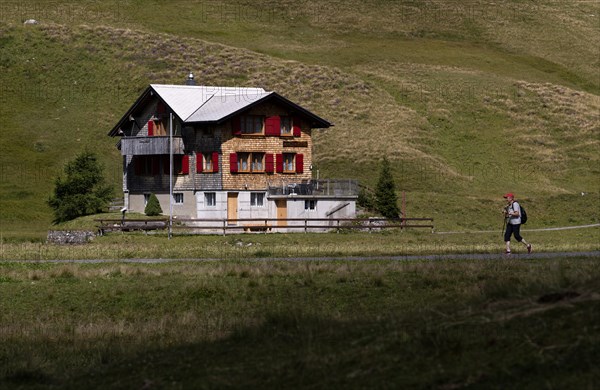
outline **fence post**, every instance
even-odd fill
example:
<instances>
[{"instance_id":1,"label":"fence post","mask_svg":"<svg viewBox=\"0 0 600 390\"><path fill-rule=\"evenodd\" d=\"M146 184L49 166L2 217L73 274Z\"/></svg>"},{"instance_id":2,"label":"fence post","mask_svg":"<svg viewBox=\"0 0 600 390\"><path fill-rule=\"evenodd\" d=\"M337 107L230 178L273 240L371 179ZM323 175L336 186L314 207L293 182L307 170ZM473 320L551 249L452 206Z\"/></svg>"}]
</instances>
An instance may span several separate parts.
<instances>
[{"instance_id":1,"label":"fence post","mask_svg":"<svg viewBox=\"0 0 600 390\"><path fill-rule=\"evenodd\" d=\"M226 236L226 225L227 221L225 218L223 221L223 235Z\"/></svg>"},{"instance_id":2,"label":"fence post","mask_svg":"<svg viewBox=\"0 0 600 390\"><path fill-rule=\"evenodd\" d=\"M307 227L308 219L305 219L304 224L305 226L304 231L306 235L307 232Z\"/></svg>"},{"instance_id":3,"label":"fence post","mask_svg":"<svg viewBox=\"0 0 600 390\"><path fill-rule=\"evenodd\" d=\"M401 225L401 231L406 225L406 194L404 190L402 193L402 208L401 212L402 216Z\"/></svg>"}]
</instances>

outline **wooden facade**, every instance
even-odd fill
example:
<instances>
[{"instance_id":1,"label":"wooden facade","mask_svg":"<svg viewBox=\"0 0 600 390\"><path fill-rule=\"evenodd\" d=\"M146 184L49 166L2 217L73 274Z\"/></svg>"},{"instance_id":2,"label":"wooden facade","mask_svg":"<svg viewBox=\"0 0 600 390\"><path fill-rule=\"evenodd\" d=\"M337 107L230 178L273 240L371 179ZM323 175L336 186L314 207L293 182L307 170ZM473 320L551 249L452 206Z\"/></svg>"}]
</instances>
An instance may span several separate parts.
<instances>
[{"instance_id":1,"label":"wooden facade","mask_svg":"<svg viewBox=\"0 0 600 390\"><path fill-rule=\"evenodd\" d=\"M123 156L124 174L123 187L126 205L130 211L143 212L144 201L150 192L157 194L164 210L169 201L169 151L173 152L173 191L178 201L174 209L175 214L194 218L209 217L262 217L282 215L286 195L269 200L269 188L274 184L295 186L311 180L313 127L329 127L331 124L274 93L261 92L260 98L245 105L228 97L222 97L223 107L213 104L212 111L206 112L210 120L192 121L181 118L191 113L195 119L204 103L200 104L196 112L185 99L176 99L177 85L163 90L151 86L138 100L108 135L122 137L119 145ZM169 143L169 118L173 118L172 127L174 135L172 149ZM214 110L225 112L221 117L214 118ZM355 194L345 194L343 201L355 198ZM182 86L182 93L197 92ZM328 201L336 201L330 195Z\"/></svg>"}]
</instances>

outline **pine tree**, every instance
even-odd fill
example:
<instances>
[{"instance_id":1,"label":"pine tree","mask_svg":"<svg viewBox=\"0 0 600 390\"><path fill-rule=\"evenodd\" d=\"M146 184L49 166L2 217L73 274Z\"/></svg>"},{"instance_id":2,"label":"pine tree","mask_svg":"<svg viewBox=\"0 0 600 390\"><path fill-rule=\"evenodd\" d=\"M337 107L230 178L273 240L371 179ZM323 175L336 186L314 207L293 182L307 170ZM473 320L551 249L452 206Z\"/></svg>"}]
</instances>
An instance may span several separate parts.
<instances>
[{"instance_id":1,"label":"pine tree","mask_svg":"<svg viewBox=\"0 0 600 390\"><path fill-rule=\"evenodd\" d=\"M74 219L81 216L95 214L103 211L108 205L112 198L113 192L112 187L104 183L103 168L95 154L88 151L84 151L75 157L75 159L67 163L64 168L64 177L61 175L55 179L55 187L53 195L51 195L47 202L54 212L54 222L57 223Z\"/></svg>"},{"instance_id":2,"label":"pine tree","mask_svg":"<svg viewBox=\"0 0 600 390\"><path fill-rule=\"evenodd\" d=\"M155 194L151 193L148 201L144 211L147 216L156 216L161 215L163 211L157 198Z\"/></svg>"},{"instance_id":3,"label":"pine tree","mask_svg":"<svg viewBox=\"0 0 600 390\"><path fill-rule=\"evenodd\" d=\"M377 211L385 217L391 219L400 217L400 211L397 205L397 196L395 190L395 185L390 166L389 161L384 157L381 168L380 174L376 188L375 193Z\"/></svg>"},{"instance_id":4,"label":"pine tree","mask_svg":"<svg viewBox=\"0 0 600 390\"><path fill-rule=\"evenodd\" d=\"M364 188L366 187L361 187L358 196L357 201L357 205L368 211L372 212L376 210L376 205L374 192L370 189Z\"/></svg>"}]
</instances>

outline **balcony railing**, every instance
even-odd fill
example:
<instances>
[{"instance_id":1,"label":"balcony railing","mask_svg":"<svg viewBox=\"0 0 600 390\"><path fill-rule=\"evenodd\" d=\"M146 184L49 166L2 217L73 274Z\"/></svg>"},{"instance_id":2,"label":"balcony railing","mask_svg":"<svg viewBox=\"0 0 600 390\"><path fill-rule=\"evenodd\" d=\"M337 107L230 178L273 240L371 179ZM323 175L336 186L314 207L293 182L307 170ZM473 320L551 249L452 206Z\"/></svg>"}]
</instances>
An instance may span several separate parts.
<instances>
[{"instance_id":1,"label":"balcony railing","mask_svg":"<svg viewBox=\"0 0 600 390\"><path fill-rule=\"evenodd\" d=\"M151 136L149 137L123 137L120 142L121 155L162 155L170 153L169 146L169 136ZM184 144L181 136L173 136L173 154L184 154Z\"/></svg>"},{"instance_id":2,"label":"balcony railing","mask_svg":"<svg viewBox=\"0 0 600 390\"><path fill-rule=\"evenodd\" d=\"M299 182L287 181L270 182L268 186L268 196L294 196L298 195L309 196L330 196L334 197L345 196L349 196L353 197L358 195L359 190L358 181L349 179L326 179L322 180L303 180Z\"/></svg>"}]
</instances>

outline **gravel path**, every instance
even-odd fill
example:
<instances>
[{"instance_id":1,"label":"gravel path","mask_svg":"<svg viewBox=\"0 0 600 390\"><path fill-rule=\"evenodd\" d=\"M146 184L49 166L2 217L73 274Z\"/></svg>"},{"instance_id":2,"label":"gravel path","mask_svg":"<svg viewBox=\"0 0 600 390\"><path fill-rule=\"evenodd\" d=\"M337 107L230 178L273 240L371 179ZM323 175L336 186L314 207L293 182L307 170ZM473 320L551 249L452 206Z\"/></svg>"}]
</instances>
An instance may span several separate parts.
<instances>
[{"instance_id":1,"label":"gravel path","mask_svg":"<svg viewBox=\"0 0 600 390\"><path fill-rule=\"evenodd\" d=\"M213 258L157 259L141 259L133 258L116 260L112 259L65 260L5 260L4 263L22 263L26 262L37 263L69 263L84 264L88 263L92 264L99 263L139 263L152 264L178 262L224 261L233 260L260 261L364 261L379 260L402 261L423 261L458 260L538 260L564 258L596 258L600 259L600 251L590 251L588 252L544 252L528 254L524 253L514 253L510 255L500 254L452 254L418 255L380 256L356 256L334 257L300 257L278 258L244 258L236 259L234 258L225 260Z\"/></svg>"},{"instance_id":2,"label":"gravel path","mask_svg":"<svg viewBox=\"0 0 600 390\"><path fill-rule=\"evenodd\" d=\"M577 229L584 229L591 228L600 227L600 224L590 224L588 225L567 226L563 227L542 228L528 229L521 229L521 232L526 232L547 231L557 231ZM435 232L435 234L467 234L488 233L496 233L500 234L500 230L486 230L484 231L445 231Z\"/></svg>"}]
</instances>

